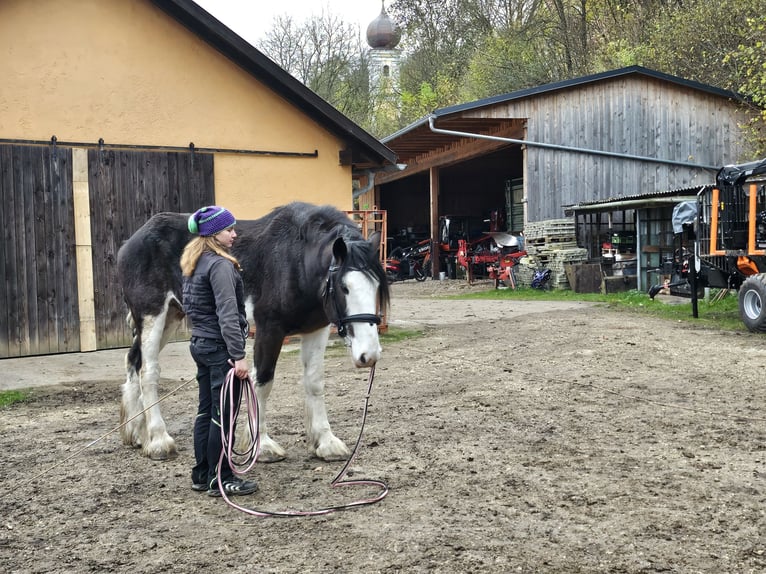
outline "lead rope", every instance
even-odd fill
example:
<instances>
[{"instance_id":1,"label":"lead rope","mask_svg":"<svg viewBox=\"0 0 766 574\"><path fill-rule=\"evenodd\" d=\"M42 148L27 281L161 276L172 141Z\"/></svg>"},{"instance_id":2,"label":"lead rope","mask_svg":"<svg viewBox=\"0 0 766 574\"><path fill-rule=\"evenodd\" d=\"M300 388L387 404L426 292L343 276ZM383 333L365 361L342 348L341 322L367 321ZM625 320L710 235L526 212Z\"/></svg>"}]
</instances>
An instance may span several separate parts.
<instances>
[{"instance_id":1,"label":"lead rope","mask_svg":"<svg viewBox=\"0 0 766 574\"><path fill-rule=\"evenodd\" d=\"M229 409L230 414L227 426L222 420L221 429L223 448L218 464L217 481L222 497L229 506L250 515L260 517L294 517L326 515L336 511L374 504L385 498L389 491L388 485L383 481L374 479L342 480L357 454L362 438L367 416L374 377L375 366L370 368L361 426L353 451L343 467L331 482L331 487L350 486L375 486L381 489L378 495L371 498L360 499L346 504L312 510L267 511L243 507L231 501L222 485L220 474L224 456L228 457L233 474L240 476L254 467L260 450L260 437L258 427L258 404L253 381L249 376L242 380L242 395L248 410L247 420L251 435L251 441L243 452L239 453L234 450L233 441L226 437L234 437L235 424L241 403L234 405L234 369L229 370L222 388L222 398L227 398L234 407ZM244 459L237 463L233 459L234 455Z\"/></svg>"}]
</instances>

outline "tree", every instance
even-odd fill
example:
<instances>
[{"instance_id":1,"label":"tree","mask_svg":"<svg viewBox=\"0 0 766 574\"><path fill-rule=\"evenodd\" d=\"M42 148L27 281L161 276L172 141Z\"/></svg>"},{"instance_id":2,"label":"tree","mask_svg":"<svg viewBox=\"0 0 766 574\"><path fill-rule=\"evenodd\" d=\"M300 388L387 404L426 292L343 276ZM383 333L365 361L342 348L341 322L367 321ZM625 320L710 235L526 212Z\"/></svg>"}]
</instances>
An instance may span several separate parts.
<instances>
[{"instance_id":1,"label":"tree","mask_svg":"<svg viewBox=\"0 0 766 574\"><path fill-rule=\"evenodd\" d=\"M736 52L739 46L751 42L750 31L746 24L748 19L760 17L763 7L763 0L688 0L682 4L671 4L665 7L655 16L649 36L643 50L640 63L648 67L685 78L724 88L732 87L737 84L738 72L736 59L727 59L728 55Z\"/></svg>"},{"instance_id":2,"label":"tree","mask_svg":"<svg viewBox=\"0 0 766 574\"><path fill-rule=\"evenodd\" d=\"M766 154L766 14L759 17L747 18L745 25L747 40L724 58L724 64L732 66L738 71L731 87L748 97L753 104L751 108L752 114L751 119L746 127L749 135L749 143L753 147L755 156L762 157Z\"/></svg>"},{"instance_id":3,"label":"tree","mask_svg":"<svg viewBox=\"0 0 766 574\"><path fill-rule=\"evenodd\" d=\"M351 25L329 12L324 12L318 17L312 17L300 25L288 16L279 16L274 19L274 25L258 48L293 76L359 125L368 125L371 112L367 50L362 44L358 27Z\"/></svg>"},{"instance_id":4,"label":"tree","mask_svg":"<svg viewBox=\"0 0 766 574\"><path fill-rule=\"evenodd\" d=\"M542 36L536 33L533 26L514 26L485 37L469 65L460 93L462 100L479 99L547 83L558 79L549 66L547 58L541 57L547 48Z\"/></svg>"},{"instance_id":5,"label":"tree","mask_svg":"<svg viewBox=\"0 0 766 574\"><path fill-rule=\"evenodd\" d=\"M414 97L421 93L423 85L427 84L435 96L437 108L452 104L459 100L459 88L472 57L481 39L493 30L493 23L486 9L491 2L487 0L395 0L390 6L390 13L403 31L402 45L408 55L401 67L400 82L403 92Z\"/></svg>"}]
</instances>

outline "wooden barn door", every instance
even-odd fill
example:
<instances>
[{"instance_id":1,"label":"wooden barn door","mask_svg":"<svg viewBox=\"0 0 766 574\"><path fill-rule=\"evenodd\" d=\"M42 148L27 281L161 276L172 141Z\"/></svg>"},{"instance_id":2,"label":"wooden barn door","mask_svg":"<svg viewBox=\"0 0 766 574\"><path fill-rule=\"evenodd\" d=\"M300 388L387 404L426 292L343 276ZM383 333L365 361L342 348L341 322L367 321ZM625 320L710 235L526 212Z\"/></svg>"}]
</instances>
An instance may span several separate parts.
<instances>
[{"instance_id":1,"label":"wooden barn door","mask_svg":"<svg viewBox=\"0 0 766 574\"><path fill-rule=\"evenodd\" d=\"M128 346L133 337L125 322L127 311L117 280L116 261L118 248L153 215L160 212L192 212L202 206L214 203L214 155L194 152L171 152L106 150L92 149L88 153L94 296L97 347L101 349Z\"/></svg>"},{"instance_id":2,"label":"wooden barn door","mask_svg":"<svg viewBox=\"0 0 766 574\"><path fill-rule=\"evenodd\" d=\"M78 351L80 346L76 266L75 255L71 149L54 146L14 145L1 144L0 149L0 227L2 235L0 250L0 358Z\"/></svg>"}]
</instances>

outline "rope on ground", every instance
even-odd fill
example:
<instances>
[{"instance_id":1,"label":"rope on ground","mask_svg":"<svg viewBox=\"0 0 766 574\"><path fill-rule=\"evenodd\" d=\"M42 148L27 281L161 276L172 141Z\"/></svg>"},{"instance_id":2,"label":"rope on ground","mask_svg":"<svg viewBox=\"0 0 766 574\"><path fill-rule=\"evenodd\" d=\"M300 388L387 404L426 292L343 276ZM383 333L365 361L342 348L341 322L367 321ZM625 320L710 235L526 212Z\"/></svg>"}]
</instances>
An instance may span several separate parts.
<instances>
[{"instance_id":1,"label":"rope on ground","mask_svg":"<svg viewBox=\"0 0 766 574\"><path fill-rule=\"evenodd\" d=\"M259 451L258 405L252 380L249 378L242 380L242 395L248 407L248 424L251 430L251 444L243 451L248 454L239 467L232 462L232 455L236 454L233 449L233 441L228 441L226 436L233 437L239 405L234 405L230 410L230 421L222 421L221 430L224 448L219 459L217 480L223 498L229 506L244 513L258 517L300 517L325 515L333 512L376 503L385 498L389 491L388 485L382 480L370 479L342 480L357 455L364 431L374 377L375 366L370 369L361 425L355 445L350 456L341 470L330 483L332 487L349 486L375 486L381 490L376 496L335 506L322 508L315 510L271 511L253 509L241 506L231 501L221 483L220 473L224 456L228 456L234 474L240 475L250 469L255 462ZM233 392L234 370L230 369L221 392L221 397L233 401ZM242 469L242 465L247 467Z\"/></svg>"},{"instance_id":2,"label":"rope on ground","mask_svg":"<svg viewBox=\"0 0 766 574\"><path fill-rule=\"evenodd\" d=\"M132 421L145 413L154 406L165 400L196 379L193 377L181 384L135 415L87 444L67 457L57 462L29 479L25 479L25 483L28 480L36 480L47 474L72 459L76 457L89 448L103 440L110 435L119 430ZM0 500L15 490L11 488L0 494Z\"/></svg>"}]
</instances>

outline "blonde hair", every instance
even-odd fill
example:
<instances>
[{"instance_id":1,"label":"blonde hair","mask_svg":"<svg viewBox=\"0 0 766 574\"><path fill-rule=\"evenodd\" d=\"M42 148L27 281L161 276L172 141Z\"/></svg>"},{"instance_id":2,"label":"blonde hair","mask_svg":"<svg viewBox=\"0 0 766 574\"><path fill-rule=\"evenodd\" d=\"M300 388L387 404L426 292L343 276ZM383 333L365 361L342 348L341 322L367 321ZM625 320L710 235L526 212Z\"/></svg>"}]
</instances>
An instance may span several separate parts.
<instances>
[{"instance_id":1,"label":"blonde hair","mask_svg":"<svg viewBox=\"0 0 766 574\"><path fill-rule=\"evenodd\" d=\"M237 259L232 255L228 251L214 236L198 236L189 241L185 247L182 254L180 263L183 276L189 277L193 275L196 266L201 255L206 251L210 251L219 255L230 261L238 271L241 271L241 267Z\"/></svg>"}]
</instances>

